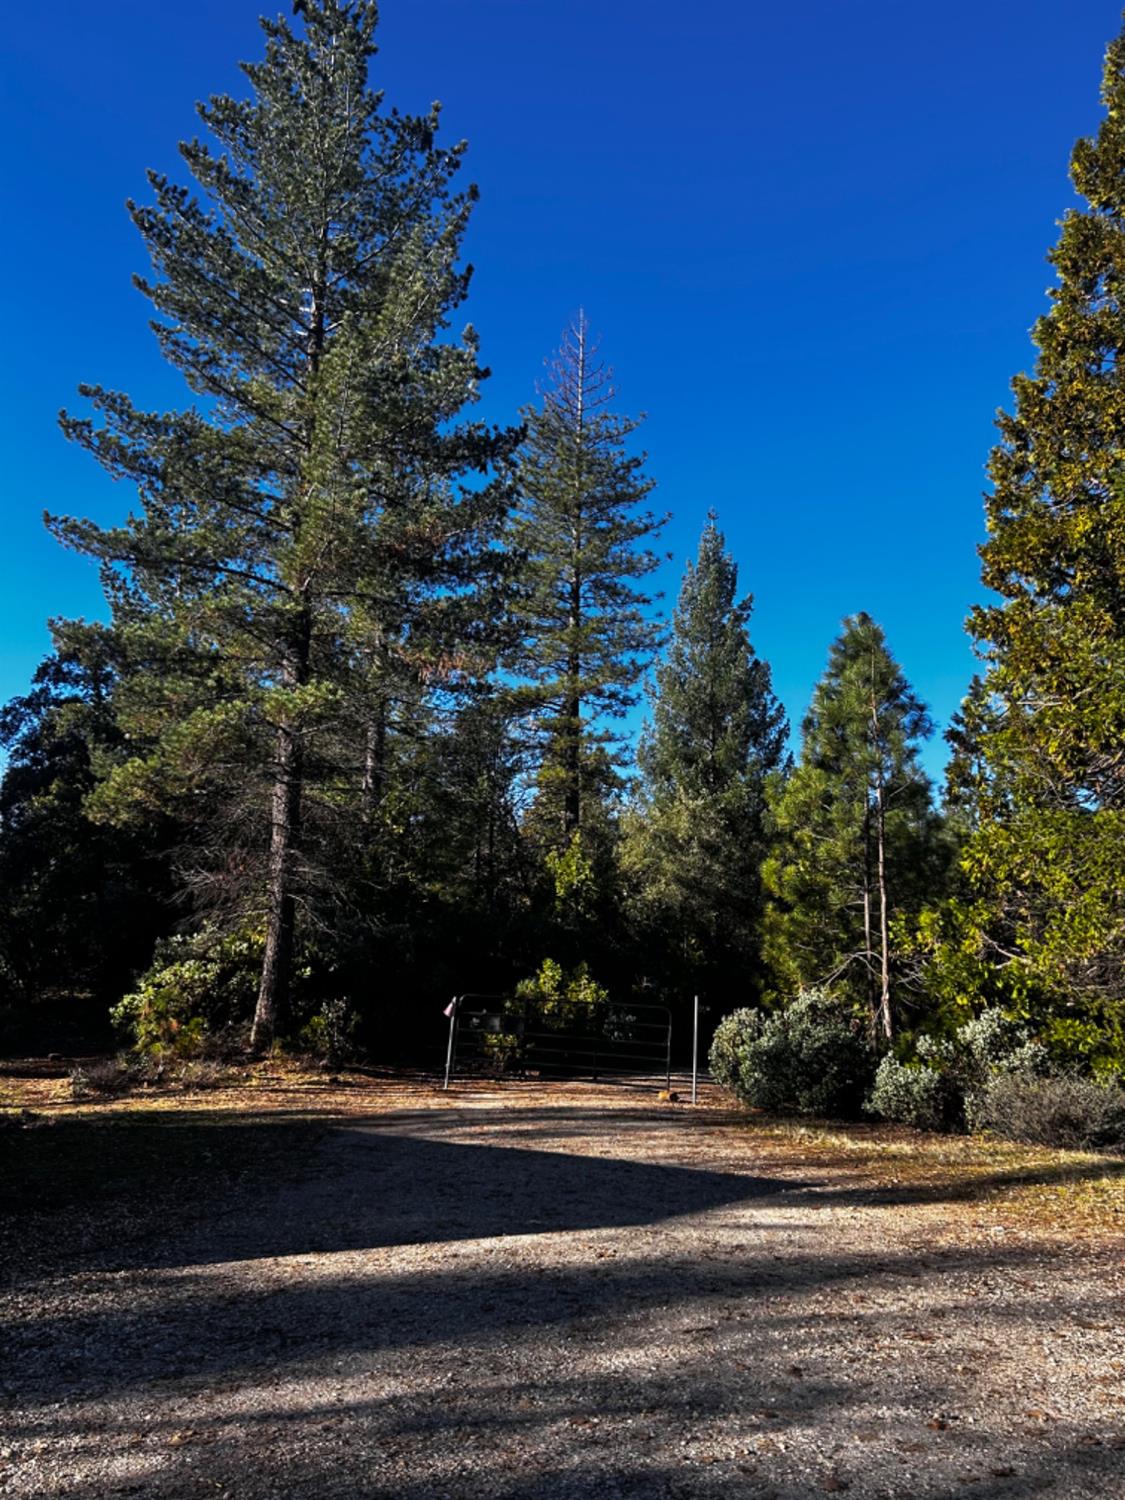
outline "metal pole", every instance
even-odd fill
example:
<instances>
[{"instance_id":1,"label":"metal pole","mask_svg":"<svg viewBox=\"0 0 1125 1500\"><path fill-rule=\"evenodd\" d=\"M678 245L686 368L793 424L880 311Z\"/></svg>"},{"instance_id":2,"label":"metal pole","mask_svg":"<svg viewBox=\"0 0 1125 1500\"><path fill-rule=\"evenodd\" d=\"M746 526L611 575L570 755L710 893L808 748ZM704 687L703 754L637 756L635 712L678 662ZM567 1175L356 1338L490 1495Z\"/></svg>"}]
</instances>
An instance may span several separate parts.
<instances>
[{"instance_id":1,"label":"metal pole","mask_svg":"<svg viewBox=\"0 0 1125 1500\"><path fill-rule=\"evenodd\" d=\"M698 1054L699 1022L699 997L697 993L694 997L693 1018L692 1085L691 1101L694 1106L697 1102Z\"/></svg>"},{"instance_id":2,"label":"metal pole","mask_svg":"<svg viewBox=\"0 0 1125 1500\"><path fill-rule=\"evenodd\" d=\"M459 1004L459 998L455 996L451 1000L450 1013L450 1023L443 1089L447 1091L449 1087L454 1053L454 1040Z\"/></svg>"},{"instance_id":3,"label":"metal pole","mask_svg":"<svg viewBox=\"0 0 1125 1500\"><path fill-rule=\"evenodd\" d=\"M666 1044L666 1092L671 1093L671 1067L672 1033L671 1014L669 1010L668 1015L667 1037Z\"/></svg>"}]
</instances>

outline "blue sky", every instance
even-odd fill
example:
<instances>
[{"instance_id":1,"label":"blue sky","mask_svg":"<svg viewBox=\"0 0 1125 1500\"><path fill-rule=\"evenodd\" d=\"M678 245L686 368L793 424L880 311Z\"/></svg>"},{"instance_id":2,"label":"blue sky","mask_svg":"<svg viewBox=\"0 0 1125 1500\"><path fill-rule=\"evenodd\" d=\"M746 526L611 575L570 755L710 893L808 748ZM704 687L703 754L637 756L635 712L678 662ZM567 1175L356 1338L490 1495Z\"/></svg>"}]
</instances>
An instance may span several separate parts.
<instances>
[{"instance_id":1,"label":"blue sky","mask_svg":"<svg viewBox=\"0 0 1125 1500\"><path fill-rule=\"evenodd\" d=\"M961 622L979 592L977 556L992 418L1013 374L1032 360L1028 329L1043 306L1056 220L1074 200L1066 170L1073 139L1096 128L1103 47L1122 22L1117 0L950 0L939 8L888 0L807 0L782 6L751 0L385 0L374 76L392 102L413 110L441 98L450 135L470 140L469 171L483 191L467 250L477 270L466 315L480 331L491 368L485 414L504 421L528 398L564 322L582 304L617 372L623 408L648 413L644 437L674 559L661 574L669 599L712 505L756 601L753 635L794 722L799 721L842 615L864 608L881 622L907 674L943 724L957 705L974 665ZM195 132L194 100L241 86L236 60L260 55L256 0L197 0L192 6L67 1L15 8L6 19L2 87L6 228L0 247L6 340L0 577L0 699L21 691L48 644L47 616L100 614L101 598L93 565L63 552L40 525L43 508L110 520L132 500L60 437L54 417L82 379L121 388L153 408L182 404L179 381L161 365L131 273L147 269L123 200L145 195L148 165L181 175L175 142Z\"/></svg>"}]
</instances>

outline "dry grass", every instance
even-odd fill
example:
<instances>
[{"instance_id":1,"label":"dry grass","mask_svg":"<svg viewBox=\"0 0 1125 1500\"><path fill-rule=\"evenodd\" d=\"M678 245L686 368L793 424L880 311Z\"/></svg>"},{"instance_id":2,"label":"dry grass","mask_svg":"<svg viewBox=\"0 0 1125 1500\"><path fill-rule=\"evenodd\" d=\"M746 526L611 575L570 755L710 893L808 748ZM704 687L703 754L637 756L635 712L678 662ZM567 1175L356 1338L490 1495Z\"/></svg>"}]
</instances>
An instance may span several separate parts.
<instances>
[{"instance_id":1,"label":"dry grass","mask_svg":"<svg viewBox=\"0 0 1125 1500\"><path fill-rule=\"evenodd\" d=\"M979 1137L940 1135L898 1126L801 1124L752 1118L742 1127L756 1148L805 1165L846 1174L869 1185L873 1198L900 1190L931 1188L936 1193L953 1191L962 1203L989 1206L1011 1224L1055 1233L1064 1238L1125 1235L1125 1157L1100 1153L1057 1150Z\"/></svg>"}]
</instances>

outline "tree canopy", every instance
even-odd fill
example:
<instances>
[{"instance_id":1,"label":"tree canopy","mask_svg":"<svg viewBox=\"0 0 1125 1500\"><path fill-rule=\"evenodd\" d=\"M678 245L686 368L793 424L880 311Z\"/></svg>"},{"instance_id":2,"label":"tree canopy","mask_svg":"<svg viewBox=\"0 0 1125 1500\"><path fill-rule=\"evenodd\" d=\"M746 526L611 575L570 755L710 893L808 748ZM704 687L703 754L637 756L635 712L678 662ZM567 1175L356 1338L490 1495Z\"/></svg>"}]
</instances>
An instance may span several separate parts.
<instances>
[{"instance_id":1,"label":"tree canopy","mask_svg":"<svg viewBox=\"0 0 1125 1500\"><path fill-rule=\"evenodd\" d=\"M309 0L300 36L284 20L264 21L265 60L244 66L252 98L214 97L198 111L218 150L198 138L180 147L199 196L152 172L153 206L130 205L156 274L137 283L154 305L159 346L200 401L183 413L144 413L126 395L83 386L102 423L64 414L64 430L113 474L136 483L141 507L122 527L54 519L61 540L103 561L116 627L133 664L116 702L120 721L141 750L113 770L96 798L101 815L124 817L137 802L196 806L196 889L238 921L265 929L254 1046L268 1046L287 995L298 910L313 911L330 865L323 842L377 782L380 742L395 700L421 683L455 684L487 671L481 604L504 503L498 486L477 482L511 447L509 436L457 419L482 380L475 336L441 337L469 282L457 259L476 190L454 190L465 144L439 145L439 110L418 118L386 109L367 81L376 17L374 4Z\"/></svg>"},{"instance_id":2,"label":"tree canopy","mask_svg":"<svg viewBox=\"0 0 1125 1500\"><path fill-rule=\"evenodd\" d=\"M264 56L244 66L247 97L215 96L199 107L200 135L180 145L187 185L151 172L149 201L129 207L152 267L140 278L161 355L187 388L180 408L155 412L123 392L88 384L62 432L136 493L131 512L110 523L49 515L61 543L100 563L108 620L52 620L53 647L27 691L0 710L0 883L0 1019L19 1033L84 1005L127 1026L140 1049L264 1051L319 1040L327 1059L355 1035L423 1053L439 995L473 990L605 1010L619 997L754 1007L731 1031L811 1055L847 1033L903 1119L941 1119L965 1036L1019 1036L1019 1055L1107 1073L1125 1060L1125 32L1108 49L1100 130L1074 148L1071 173L1082 202L1062 219L1049 309L1034 326L1035 368L1017 377L990 461L980 603L968 619L981 667L946 734L952 752L940 809L921 761L932 718L868 612L846 618L803 719L797 763L760 641L771 639L712 510L685 571L667 638L654 586L664 517L649 507L655 480L584 313L572 319L537 394L507 427L476 419L485 370L476 331L453 326L472 279L462 253L477 193L462 177L467 144L445 139L440 108L401 114L372 83L377 15L372 0L306 0L289 19L263 20ZM752 559L763 599L774 558ZM518 1057L519 1039L505 1035L494 1056Z\"/></svg>"},{"instance_id":3,"label":"tree canopy","mask_svg":"<svg viewBox=\"0 0 1125 1500\"><path fill-rule=\"evenodd\" d=\"M770 668L754 651L749 634L753 596L738 597L738 570L712 511L701 536L696 560L688 562L673 618L670 642L654 673L650 719L638 746L639 783L622 856L642 917L656 941L676 956L671 969L679 983L734 997L756 992L762 979L758 953L761 913L760 868L766 849L764 820L766 779L787 769L787 719L772 690Z\"/></svg>"},{"instance_id":4,"label":"tree canopy","mask_svg":"<svg viewBox=\"0 0 1125 1500\"><path fill-rule=\"evenodd\" d=\"M872 1033L891 1039L902 999L895 928L930 895L941 861L937 819L932 807L930 784L917 759L921 742L933 732L930 717L887 648L883 631L867 614L846 618L803 723L800 763L787 781L774 784L769 808L777 842L764 867L766 887L773 899L767 927L767 953L781 982L792 987L832 986L866 1008Z\"/></svg>"},{"instance_id":5,"label":"tree canopy","mask_svg":"<svg viewBox=\"0 0 1125 1500\"><path fill-rule=\"evenodd\" d=\"M1013 381L1014 407L998 417L1000 439L991 456L981 580L999 598L974 609L968 624L986 667L955 730L952 785L959 802L971 812L972 832L962 855L963 889L947 915L931 980L962 1005L998 998L1046 1022L1051 1034L1081 1054L1125 1053L1125 473L1121 467L1125 444L1125 226L1121 164L1125 153L1125 34L1108 48L1101 92L1106 115L1095 137L1077 142L1070 175L1086 206L1069 209L1050 259L1058 276L1048 312L1035 323L1036 367Z\"/></svg>"},{"instance_id":6,"label":"tree canopy","mask_svg":"<svg viewBox=\"0 0 1125 1500\"><path fill-rule=\"evenodd\" d=\"M543 821L554 824L556 840L564 846L584 827L584 808L595 807L613 784L613 725L637 700L637 687L659 639L659 627L645 612L652 601L638 585L658 564L648 544L657 536L663 520L641 506L654 484L643 473L644 456L630 451L627 443L639 424L611 410L617 392L582 313L565 333L537 405L524 409L527 437L517 457L518 502L511 542L523 559L525 585L517 608L522 645L516 668L523 682L521 694L536 741L537 783Z\"/></svg>"}]
</instances>

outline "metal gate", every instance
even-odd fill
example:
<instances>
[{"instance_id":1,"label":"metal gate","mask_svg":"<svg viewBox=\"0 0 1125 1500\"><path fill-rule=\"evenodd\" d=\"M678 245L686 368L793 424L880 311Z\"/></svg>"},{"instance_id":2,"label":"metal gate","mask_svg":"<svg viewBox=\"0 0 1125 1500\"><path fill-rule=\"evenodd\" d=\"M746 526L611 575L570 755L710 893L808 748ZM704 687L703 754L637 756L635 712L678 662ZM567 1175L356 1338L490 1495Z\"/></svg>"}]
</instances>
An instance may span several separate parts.
<instances>
[{"instance_id":1,"label":"metal gate","mask_svg":"<svg viewBox=\"0 0 1125 1500\"><path fill-rule=\"evenodd\" d=\"M455 1074L604 1078L629 1074L659 1075L671 1087L671 1013L667 1007L644 1003L601 1001L594 1004L525 1000L493 995L467 994L455 998L446 1009L449 1022L444 1088Z\"/></svg>"}]
</instances>

